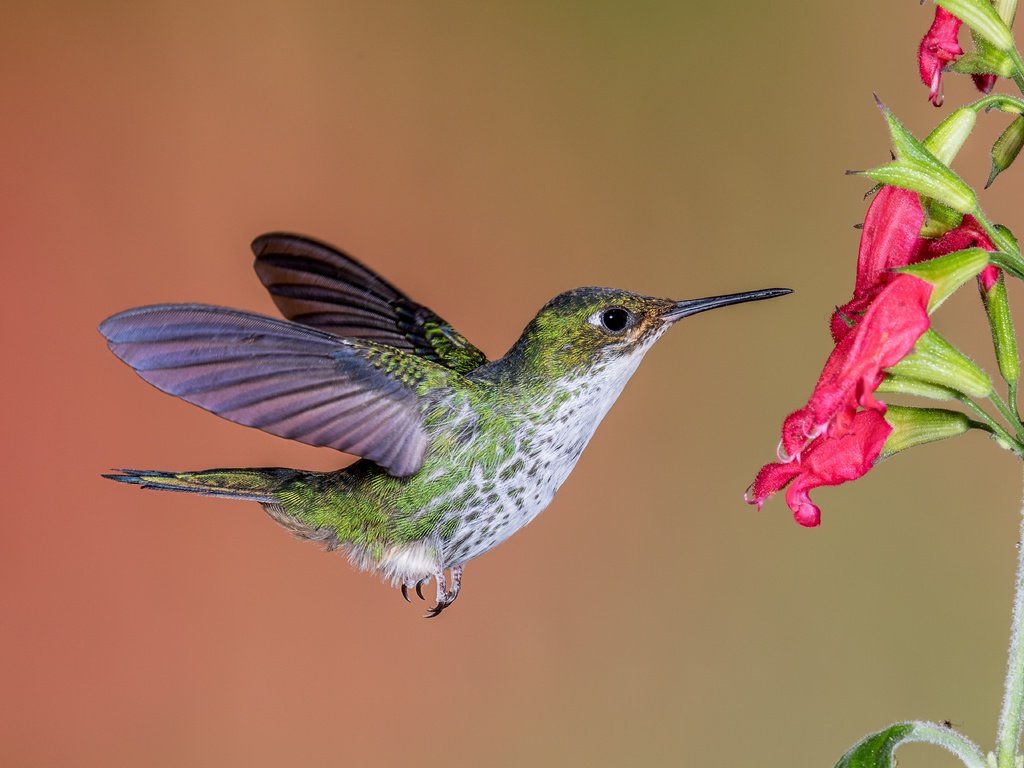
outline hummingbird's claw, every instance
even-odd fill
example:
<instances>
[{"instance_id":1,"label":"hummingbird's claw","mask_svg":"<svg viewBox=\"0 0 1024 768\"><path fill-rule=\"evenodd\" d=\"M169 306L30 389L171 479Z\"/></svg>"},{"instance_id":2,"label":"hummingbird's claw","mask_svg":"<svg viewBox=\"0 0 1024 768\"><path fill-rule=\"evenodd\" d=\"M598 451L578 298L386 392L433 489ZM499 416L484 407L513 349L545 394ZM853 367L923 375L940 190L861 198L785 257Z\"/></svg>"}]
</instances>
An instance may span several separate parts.
<instances>
[{"instance_id":1,"label":"hummingbird's claw","mask_svg":"<svg viewBox=\"0 0 1024 768\"><path fill-rule=\"evenodd\" d=\"M403 582L401 586L401 592L403 597L407 602L411 603L408 593L408 584Z\"/></svg>"},{"instance_id":2,"label":"hummingbird's claw","mask_svg":"<svg viewBox=\"0 0 1024 768\"><path fill-rule=\"evenodd\" d=\"M428 610L424 617L425 618L434 618L440 615L450 603L442 601L437 604Z\"/></svg>"},{"instance_id":3,"label":"hummingbird's claw","mask_svg":"<svg viewBox=\"0 0 1024 768\"><path fill-rule=\"evenodd\" d=\"M417 594L422 601L426 599L422 591L422 586L428 581L430 577L424 577L417 582L415 586L415 590Z\"/></svg>"},{"instance_id":4,"label":"hummingbird's claw","mask_svg":"<svg viewBox=\"0 0 1024 768\"><path fill-rule=\"evenodd\" d=\"M451 570L451 590L447 589L445 574L441 571L435 575L437 583L437 591L436 604L425 614L424 618L435 618L456 600L460 591L463 566L453 566Z\"/></svg>"}]
</instances>

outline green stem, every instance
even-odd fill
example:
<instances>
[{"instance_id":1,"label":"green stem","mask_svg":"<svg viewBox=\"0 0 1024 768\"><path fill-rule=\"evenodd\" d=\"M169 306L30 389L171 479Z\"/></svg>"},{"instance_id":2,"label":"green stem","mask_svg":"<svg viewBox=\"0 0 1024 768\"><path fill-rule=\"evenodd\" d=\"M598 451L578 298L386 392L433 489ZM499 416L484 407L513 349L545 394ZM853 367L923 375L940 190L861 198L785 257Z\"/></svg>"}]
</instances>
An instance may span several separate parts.
<instances>
[{"instance_id":1,"label":"green stem","mask_svg":"<svg viewBox=\"0 0 1024 768\"><path fill-rule=\"evenodd\" d=\"M1003 417L1008 421L1016 434L1018 441L1024 442L1024 428L1016 414L997 392L993 390L989 397L990 400Z\"/></svg>"},{"instance_id":2,"label":"green stem","mask_svg":"<svg viewBox=\"0 0 1024 768\"><path fill-rule=\"evenodd\" d=\"M1014 66L1014 71L1012 77L1020 90L1024 93L1024 63L1018 50L1014 46L1008 53Z\"/></svg>"},{"instance_id":3,"label":"green stem","mask_svg":"<svg viewBox=\"0 0 1024 768\"><path fill-rule=\"evenodd\" d=\"M912 736L907 740L928 743L942 747L957 757L968 768L989 768L984 756L976 745L958 732L948 727L930 722L917 721L913 723Z\"/></svg>"},{"instance_id":4,"label":"green stem","mask_svg":"<svg viewBox=\"0 0 1024 768\"><path fill-rule=\"evenodd\" d=\"M994 108L1015 113L1024 114L1024 99L1002 94L992 94L981 98L968 105L968 108L972 109L976 112L984 111ZM1007 110L1003 108L1010 105L1013 109Z\"/></svg>"},{"instance_id":5,"label":"green stem","mask_svg":"<svg viewBox=\"0 0 1024 768\"><path fill-rule=\"evenodd\" d=\"M997 738L996 765L1000 768L1015 768L1017 752L1021 730L1022 706L1024 702L1024 638L1021 631L1021 624L1024 619L1024 508L1021 510L1021 531L1017 542L1018 558L1011 626L1011 635L1002 709L999 722Z\"/></svg>"},{"instance_id":6,"label":"green stem","mask_svg":"<svg viewBox=\"0 0 1024 768\"><path fill-rule=\"evenodd\" d=\"M1024 445L1013 436L1000 424L996 421L976 402L965 395L958 393L957 399L977 415L995 437L1017 456L1024 459Z\"/></svg>"},{"instance_id":7,"label":"green stem","mask_svg":"<svg viewBox=\"0 0 1024 768\"><path fill-rule=\"evenodd\" d=\"M972 213L975 219L977 220L998 250L1010 256L1016 256L1020 261L1020 255L1019 250L1013 240L991 222L978 205ZM1024 265L1024 260L1020 262Z\"/></svg>"}]
</instances>

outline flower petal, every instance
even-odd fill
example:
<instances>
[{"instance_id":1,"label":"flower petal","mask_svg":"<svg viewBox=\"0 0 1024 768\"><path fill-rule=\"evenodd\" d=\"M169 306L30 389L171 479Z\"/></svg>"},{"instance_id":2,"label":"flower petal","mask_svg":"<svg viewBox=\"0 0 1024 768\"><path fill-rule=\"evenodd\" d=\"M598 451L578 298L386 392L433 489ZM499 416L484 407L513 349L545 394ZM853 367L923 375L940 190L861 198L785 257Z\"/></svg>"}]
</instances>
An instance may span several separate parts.
<instances>
[{"instance_id":1,"label":"flower petal","mask_svg":"<svg viewBox=\"0 0 1024 768\"><path fill-rule=\"evenodd\" d=\"M866 212L859 245L857 274L853 298L833 314L831 325L833 339L838 342L848 331L858 316L864 312L879 290L896 277L891 270L911 264L918 259L921 240L919 236L925 217L918 194L891 186L882 186Z\"/></svg>"},{"instance_id":2,"label":"flower petal","mask_svg":"<svg viewBox=\"0 0 1024 768\"><path fill-rule=\"evenodd\" d=\"M810 499L810 492L818 487L836 485L856 479L867 473L878 459L892 428L879 411L865 410L857 413L843 432L835 435L821 435L804 450L801 463L768 463L760 470L747 496L747 501L760 507L769 496L790 484L786 494L787 503L799 524L808 527L820 525L820 510Z\"/></svg>"},{"instance_id":3,"label":"flower petal","mask_svg":"<svg viewBox=\"0 0 1024 768\"><path fill-rule=\"evenodd\" d=\"M898 274L879 292L857 324L844 335L828 358L814 391L806 406L792 413L785 421L782 428L781 457L788 459L798 459L807 442L831 429L843 430L852 420L858 406L884 412L884 406L872 396L883 376L883 369L896 364L913 349L915 342L929 327L927 305L932 289L931 285L911 275Z\"/></svg>"},{"instance_id":4,"label":"flower petal","mask_svg":"<svg viewBox=\"0 0 1024 768\"><path fill-rule=\"evenodd\" d=\"M941 106L943 99L941 91L941 80L943 68L946 64L962 55L963 51L958 42L957 35L962 22L942 7L937 7L935 17L930 28L923 38L918 50L918 62L920 75L923 83L930 88L929 99L936 106Z\"/></svg>"}]
</instances>

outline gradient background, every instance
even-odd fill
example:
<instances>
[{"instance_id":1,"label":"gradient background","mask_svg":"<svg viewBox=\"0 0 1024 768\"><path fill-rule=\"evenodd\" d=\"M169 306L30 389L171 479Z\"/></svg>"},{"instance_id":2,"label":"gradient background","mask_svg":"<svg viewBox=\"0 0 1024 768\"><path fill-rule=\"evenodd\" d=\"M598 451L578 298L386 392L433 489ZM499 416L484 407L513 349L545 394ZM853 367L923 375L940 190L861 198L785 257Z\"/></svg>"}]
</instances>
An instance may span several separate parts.
<instances>
[{"instance_id":1,"label":"gradient background","mask_svg":"<svg viewBox=\"0 0 1024 768\"><path fill-rule=\"evenodd\" d=\"M645 765L830 765L862 734L904 718L950 719L987 748L992 744L1002 682L1020 491L1018 464L977 434L896 457L853 486L818 492L825 523L818 531L798 528L780 498L757 513L741 497L760 464L772 457L782 417L804 401L830 348L827 314L851 292L865 182L842 174L886 161L889 142L870 93L875 89L920 136L949 111L930 108L913 57L933 10L912 2L769 3L169 3L38 3L6 8L0 34L3 290L4 495L0 571L0 764L14 766ZM336 469L345 458L233 425L147 387L107 351L95 327L109 313L152 302L199 301L273 313L272 303L251 271L250 238L274 228L305 232L344 247L454 323L492 356L502 354L543 301L568 287L595 283L684 298L785 284L797 295L687 319L648 356L547 515L470 567L460 604L438 621L426 621L393 590L281 531L255 505L140 492L99 479L111 466L173 469L273 465ZM969 288L942 309L937 326L984 363L992 361L978 299ZM1008 173L983 199L990 214L1020 228L1021 176ZM974 184L985 181L988 146L1006 120L990 116L957 165ZM936 751L911 746L900 766L953 765ZM974 96L967 81L948 80L949 105Z\"/></svg>"}]
</instances>

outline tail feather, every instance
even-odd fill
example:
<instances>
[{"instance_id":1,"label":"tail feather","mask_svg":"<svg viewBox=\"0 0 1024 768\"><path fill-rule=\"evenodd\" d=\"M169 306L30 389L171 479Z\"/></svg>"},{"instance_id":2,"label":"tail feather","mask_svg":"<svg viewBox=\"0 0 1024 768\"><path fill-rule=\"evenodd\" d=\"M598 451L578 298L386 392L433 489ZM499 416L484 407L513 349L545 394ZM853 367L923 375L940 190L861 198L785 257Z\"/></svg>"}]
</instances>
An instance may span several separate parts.
<instances>
[{"instance_id":1,"label":"tail feather","mask_svg":"<svg viewBox=\"0 0 1024 768\"><path fill-rule=\"evenodd\" d=\"M102 476L117 482L139 486L144 489L150 489L190 493L216 497L255 501L266 504L272 504L278 502L274 492L293 474L293 470L277 469L244 470L240 469L222 470L217 469L193 472L169 472L150 470L121 469Z\"/></svg>"}]
</instances>

